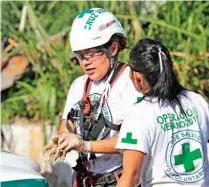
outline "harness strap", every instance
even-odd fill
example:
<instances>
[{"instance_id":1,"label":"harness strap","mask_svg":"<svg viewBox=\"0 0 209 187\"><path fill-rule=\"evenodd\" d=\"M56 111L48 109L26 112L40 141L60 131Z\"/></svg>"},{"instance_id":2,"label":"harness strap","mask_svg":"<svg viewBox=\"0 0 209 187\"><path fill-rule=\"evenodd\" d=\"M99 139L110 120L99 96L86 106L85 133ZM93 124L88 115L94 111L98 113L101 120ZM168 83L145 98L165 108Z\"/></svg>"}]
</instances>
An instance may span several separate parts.
<instances>
[{"instance_id":1,"label":"harness strap","mask_svg":"<svg viewBox=\"0 0 209 187\"><path fill-rule=\"evenodd\" d=\"M69 132L72 133L73 133L73 131L68 121L69 120L71 120L73 123L74 119L74 118L78 118L79 114L80 111L78 110L70 109L72 110L68 113L66 122L66 126Z\"/></svg>"},{"instance_id":2,"label":"harness strap","mask_svg":"<svg viewBox=\"0 0 209 187\"><path fill-rule=\"evenodd\" d=\"M120 62L121 63L118 62L116 66L116 68L110 81L111 88L112 87L113 87L114 84L119 77L127 66L127 64Z\"/></svg>"},{"instance_id":3,"label":"harness strap","mask_svg":"<svg viewBox=\"0 0 209 187\"><path fill-rule=\"evenodd\" d=\"M89 134L89 140L96 140L99 135L104 128L104 131L103 138L107 136L111 129L119 132L121 125L115 125L109 121L102 115L100 115L98 120L94 121L94 125L90 133ZM114 72L110 81L111 87L112 87L123 71L127 66L127 64L123 63L117 63L116 68ZM103 104L104 106L104 101ZM105 122L107 123L104 123Z\"/></svg>"},{"instance_id":4,"label":"harness strap","mask_svg":"<svg viewBox=\"0 0 209 187\"><path fill-rule=\"evenodd\" d=\"M89 114L91 110L91 103L89 97L88 98L91 88L92 84L92 80L88 78L87 79L85 85L84 91L83 95L82 100L84 103L84 114Z\"/></svg>"},{"instance_id":5,"label":"harness strap","mask_svg":"<svg viewBox=\"0 0 209 187\"><path fill-rule=\"evenodd\" d=\"M70 133L74 133L68 121L68 118L66 121L66 126L68 130Z\"/></svg>"},{"instance_id":6,"label":"harness strap","mask_svg":"<svg viewBox=\"0 0 209 187\"><path fill-rule=\"evenodd\" d=\"M73 181L73 187L82 187L86 186L88 187L92 186L103 185L112 184L119 181L119 179L122 174L122 167L121 167L109 173L105 174L98 174L94 176L92 176L92 173L88 172L87 171L85 178L84 176L83 182L81 179L82 171L76 171L74 174ZM85 186L84 184L85 182Z\"/></svg>"},{"instance_id":7,"label":"harness strap","mask_svg":"<svg viewBox=\"0 0 209 187\"><path fill-rule=\"evenodd\" d=\"M105 174L101 175L100 174L95 176L92 176L94 183L93 181L93 185L106 184L111 184L118 181L120 176L122 175L122 168L118 168L120 169L116 169L115 171Z\"/></svg>"},{"instance_id":8,"label":"harness strap","mask_svg":"<svg viewBox=\"0 0 209 187\"><path fill-rule=\"evenodd\" d=\"M100 115L99 120L95 120L93 121L94 125L93 124L92 129L89 135L89 140L97 140L97 139L99 135L105 127L106 126L105 121L105 117L102 115ZM110 130L110 128L106 128L104 134L105 137L106 135L107 134L108 134Z\"/></svg>"},{"instance_id":9,"label":"harness strap","mask_svg":"<svg viewBox=\"0 0 209 187\"><path fill-rule=\"evenodd\" d=\"M97 140L98 137L103 130L104 128L103 136L102 134L103 139L108 135L111 129L117 131L119 131L121 127L121 125L115 125L109 121L102 115L101 116L102 119L100 119L97 121L94 121L94 125L89 135L89 141L93 140ZM106 122L106 124L103 123ZM101 124L100 121L100 120L101 120Z\"/></svg>"},{"instance_id":10,"label":"harness strap","mask_svg":"<svg viewBox=\"0 0 209 187\"><path fill-rule=\"evenodd\" d=\"M120 131L121 125L115 125L105 118L104 118L106 122L106 125L111 129L116 131Z\"/></svg>"},{"instance_id":11,"label":"harness strap","mask_svg":"<svg viewBox=\"0 0 209 187\"><path fill-rule=\"evenodd\" d=\"M112 88L113 86L116 81L120 76L124 70L128 65L122 62L118 62L115 69L110 81L110 84ZM87 78L85 85L83 97L84 99L84 97L88 97L88 95L89 95L92 83L92 80L89 78Z\"/></svg>"},{"instance_id":12,"label":"harness strap","mask_svg":"<svg viewBox=\"0 0 209 187\"><path fill-rule=\"evenodd\" d=\"M80 130L81 136L81 138L86 141L87 139L85 137L85 132L83 120L84 120L84 109L81 109L81 112L79 113L80 115L79 116L80 122L80 126L81 132ZM83 110L83 111L82 112L82 110Z\"/></svg>"},{"instance_id":13,"label":"harness strap","mask_svg":"<svg viewBox=\"0 0 209 187\"><path fill-rule=\"evenodd\" d=\"M78 118L79 118L80 123L80 127L84 130L84 126L85 126L83 123L84 115L90 114L91 110L91 102L89 98L89 94L91 89L92 84L92 80L88 78L87 78L84 89L82 100L79 106L83 111L71 109L72 110L68 113L66 125L67 129L72 133L73 131L68 121L69 119L73 121L73 119ZM113 87L114 84L119 77L127 66L127 64L120 62L118 62L111 78L110 82L110 86ZM120 125L115 125L113 124L105 118L104 118L107 127L104 132L104 137L109 133L110 129L112 129L118 131L120 130ZM99 124L101 125L96 125L97 127L92 129L91 133L90 134L90 140L95 140L95 137L102 131L105 126L105 124L103 125ZM88 134L88 129L86 129L86 134L84 131L80 133L82 134L80 135ZM105 103L105 99L104 102L102 103L102 107ZM81 114L82 112L83 114L83 115ZM99 115L102 116L104 115Z\"/></svg>"}]
</instances>

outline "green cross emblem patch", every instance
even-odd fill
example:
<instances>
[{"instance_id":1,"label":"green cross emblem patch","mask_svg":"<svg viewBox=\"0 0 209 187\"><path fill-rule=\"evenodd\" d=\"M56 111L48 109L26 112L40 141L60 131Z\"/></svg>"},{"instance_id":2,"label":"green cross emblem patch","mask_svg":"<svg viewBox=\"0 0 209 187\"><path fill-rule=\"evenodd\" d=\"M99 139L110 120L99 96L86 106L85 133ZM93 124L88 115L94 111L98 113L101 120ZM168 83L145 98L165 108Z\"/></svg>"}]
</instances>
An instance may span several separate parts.
<instances>
[{"instance_id":1,"label":"green cross emblem patch","mask_svg":"<svg viewBox=\"0 0 209 187\"><path fill-rule=\"evenodd\" d=\"M126 137L121 139L122 144L123 143L132 144L137 144L138 139L137 141L137 139L133 139L132 137L132 133L131 132L127 132Z\"/></svg>"},{"instance_id":2,"label":"green cross emblem patch","mask_svg":"<svg viewBox=\"0 0 209 187\"><path fill-rule=\"evenodd\" d=\"M174 157L175 165L179 165L183 164L185 171L188 172L194 170L195 168L193 161L198 159L202 158L202 156L201 152L199 148L194 150L195 151L190 152L190 143L185 143L181 145L182 147L182 154L176 155L174 155Z\"/></svg>"},{"instance_id":3,"label":"green cross emblem patch","mask_svg":"<svg viewBox=\"0 0 209 187\"><path fill-rule=\"evenodd\" d=\"M85 14L90 14L95 11L91 9L88 9L83 11L78 15L78 18L82 18Z\"/></svg>"},{"instance_id":4,"label":"green cross emblem patch","mask_svg":"<svg viewBox=\"0 0 209 187\"><path fill-rule=\"evenodd\" d=\"M142 101L142 97L137 97L137 103L141 102Z\"/></svg>"}]
</instances>

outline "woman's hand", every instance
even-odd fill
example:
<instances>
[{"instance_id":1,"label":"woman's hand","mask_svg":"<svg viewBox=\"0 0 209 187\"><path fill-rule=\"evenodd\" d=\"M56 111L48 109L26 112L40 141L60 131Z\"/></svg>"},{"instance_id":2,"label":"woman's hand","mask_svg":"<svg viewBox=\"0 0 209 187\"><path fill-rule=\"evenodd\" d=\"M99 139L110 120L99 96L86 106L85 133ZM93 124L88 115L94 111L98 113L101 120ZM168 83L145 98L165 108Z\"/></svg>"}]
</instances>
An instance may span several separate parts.
<instances>
[{"instance_id":1,"label":"woman's hand","mask_svg":"<svg viewBox=\"0 0 209 187\"><path fill-rule=\"evenodd\" d=\"M56 152L57 148L57 145L56 145L52 142L48 144L44 147L45 157L46 160L50 159Z\"/></svg>"},{"instance_id":2,"label":"woman's hand","mask_svg":"<svg viewBox=\"0 0 209 187\"><path fill-rule=\"evenodd\" d=\"M64 151L68 152L72 150L75 150L80 152L89 151L91 151L87 148L90 148L85 144L90 144L90 142L83 141L78 135L71 133L61 133L63 134L59 135L58 143L58 147L60 150L64 150Z\"/></svg>"},{"instance_id":3,"label":"woman's hand","mask_svg":"<svg viewBox=\"0 0 209 187\"><path fill-rule=\"evenodd\" d=\"M92 150L91 145L91 143L87 141L83 141L80 137L75 134L67 132L66 133L62 133L59 135L53 138L51 143L45 146L44 148L48 157L50 157L46 159L51 159L55 161L59 158L63 161L68 151L75 150L79 152L89 152Z\"/></svg>"},{"instance_id":4,"label":"woman's hand","mask_svg":"<svg viewBox=\"0 0 209 187\"><path fill-rule=\"evenodd\" d=\"M50 160L56 161L59 157L63 160L66 154L64 156L62 151L61 153L58 148L58 136L55 137L54 136L49 144L48 144L44 147L45 155L45 159L47 160L52 159Z\"/></svg>"}]
</instances>

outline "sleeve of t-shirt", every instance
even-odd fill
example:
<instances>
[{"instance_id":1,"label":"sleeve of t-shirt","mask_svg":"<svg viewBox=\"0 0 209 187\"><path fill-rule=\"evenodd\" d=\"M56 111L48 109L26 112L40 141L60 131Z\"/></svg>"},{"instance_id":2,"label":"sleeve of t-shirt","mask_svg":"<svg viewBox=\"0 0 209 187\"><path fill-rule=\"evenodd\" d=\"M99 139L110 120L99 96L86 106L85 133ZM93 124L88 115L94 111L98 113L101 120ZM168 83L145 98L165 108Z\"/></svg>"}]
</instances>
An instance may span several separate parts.
<instances>
[{"instance_id":1,"label":"sleeve of t-shirt","mask_svg":"<svg viewBox=\"0 0 209 187\"><path fill-rule=\"evenodd\" d=\"M72 83L68 92L67 99L65 105L64 111L63 113L62 120L66 120L67 118L68 113L69 113L73 106L73 98L72 100L75 90L75 81L72 82L74 83Z\"/></svg>"},{"instance_id":2,"label":"sleeve of t-shirt","mask_svg":"<svg viewBox=\"0 0 209 187\"><path fill-rule=\"evenodd\" d=\"M149 149L150 151L152 137L151 136L150 127L152 124L151 120L148 115L147 117L147 113L146 109L143 109L143 104L141 108L139 103L131 109L130 115L126 117L122 125L119 135L118 141L116 145L116 149L120 151L122 151L125 149L132 150L136 150L142 152L146 154L149 153Z\"/></svg>"}]
</instances>

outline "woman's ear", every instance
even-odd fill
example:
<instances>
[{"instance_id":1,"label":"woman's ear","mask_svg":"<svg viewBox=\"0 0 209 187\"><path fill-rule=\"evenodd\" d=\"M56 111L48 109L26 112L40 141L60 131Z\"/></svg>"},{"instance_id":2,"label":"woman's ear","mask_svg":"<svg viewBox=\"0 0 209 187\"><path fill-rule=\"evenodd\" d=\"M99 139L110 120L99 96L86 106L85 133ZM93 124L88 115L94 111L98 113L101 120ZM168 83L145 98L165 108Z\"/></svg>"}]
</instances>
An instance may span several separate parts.
<instances>
[{"instance_id":1,"label":"woman's ear","mask_svg":"<svg viewBox=\"0 0 209 187\"><path fill-rule=\"evenodd\" d=\"M111 46L110 49L110 53L113 57L114 56L118 53L119 47L117 42L115 41L113 41Z\"/></svg>"},{"instance_id":2,"label":"woman's ear","mask_svg":"<svg viewBox=\"0 0 209 187\"><path fill-rule=\"evenodd\" d=\"M141 86L142 80L138 72L134 72L133 71L132 76L131 78L136 89L141 92Z\"/></svg>"}]
</instances>

